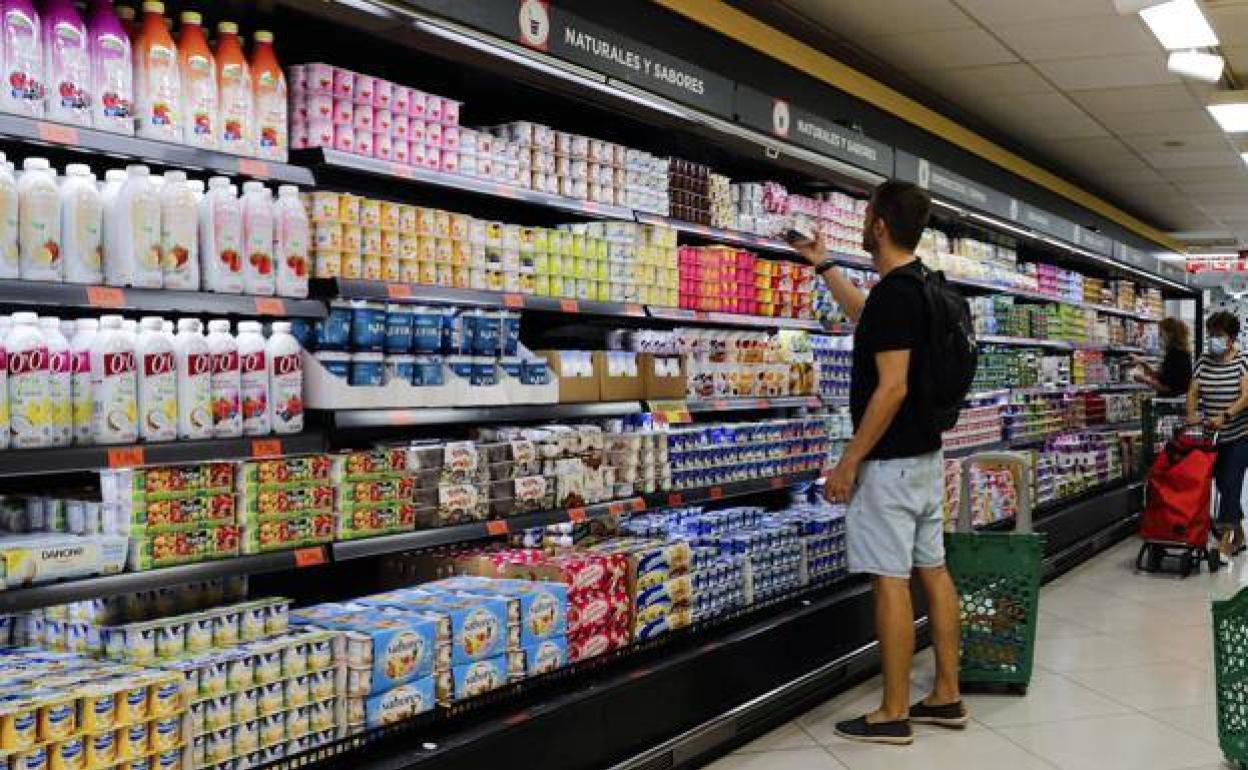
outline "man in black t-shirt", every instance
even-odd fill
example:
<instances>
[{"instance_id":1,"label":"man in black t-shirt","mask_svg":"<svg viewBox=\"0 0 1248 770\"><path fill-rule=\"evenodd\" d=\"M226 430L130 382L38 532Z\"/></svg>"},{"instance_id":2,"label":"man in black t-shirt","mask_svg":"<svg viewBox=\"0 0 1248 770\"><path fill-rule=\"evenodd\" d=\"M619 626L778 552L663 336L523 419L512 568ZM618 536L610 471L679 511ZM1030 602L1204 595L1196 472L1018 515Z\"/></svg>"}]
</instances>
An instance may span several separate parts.
<instances>
[{"instance_id":1,"label":"man in black t-shirt","mask_svg":"<svg viewBox=\"0 0 1248 770\"><path fill-rule=\"evenodd\" d=\"M891 180L877 187L866 212L863 243L882 279L866 297L829 260L821 238L797 249L817 268L845 313L857 323L854 339L850 404L855 434L826 480L826 493L833 501L847 501L847 557L851 571L872 574L884 683L881 709L837 725L836 734L853 740L904 745L912 743L911 721L963 729L970 719L958 692L959 601L943 559L943 464L940 432L927 420L917 396L928 348L925 301L921 286L923 267L913 253L929 220L930 200L922 188ZM937 661L937 675L933 691L920 703L910 705L909 678L915 644L910 586L911 575L917 575L928 598L929 618Z\"/></svg>"}]
</instances>

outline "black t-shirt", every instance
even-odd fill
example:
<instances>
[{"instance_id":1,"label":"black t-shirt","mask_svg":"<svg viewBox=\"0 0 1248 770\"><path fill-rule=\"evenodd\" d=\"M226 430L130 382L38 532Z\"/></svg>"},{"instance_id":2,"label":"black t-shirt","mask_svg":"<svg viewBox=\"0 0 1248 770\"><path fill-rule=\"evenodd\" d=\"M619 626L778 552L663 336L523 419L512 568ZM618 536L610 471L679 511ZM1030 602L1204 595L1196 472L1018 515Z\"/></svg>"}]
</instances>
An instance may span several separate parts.
<instances>
[{"instance_id":1,"label":"black t-shirt","mask_svg":"<svg viewBox=\"0 0 1248 770\"><path fill-rule=\"evenodd\" d=\"M879 381L875 355L880 352L910 350L907 395L893 421L866 459L873 460L912 457L936 451L941 447L941 435L922 419L917 402L918 384L923 370L922 359L928 345L923 294L919 282L904 273L920 274L922 267L918 259L890 272L870 292L854 335L850 405L854 428L858 427Z\"/></svg>"},{"instance_id":2,"label":"black t-shirt","mask_svg":"<svg viewBox=\"0 0 1248 770\"><path fill-rule=\"evenodd\" d=\"M1175 348L1167 351L1164 356L1158 373L1158 380L1163 389L1159 395L1172 397L1185 394L1189 388L1192 375L1192 361L1191 354L1187 351Z\"/></svg>"}]
</instances>

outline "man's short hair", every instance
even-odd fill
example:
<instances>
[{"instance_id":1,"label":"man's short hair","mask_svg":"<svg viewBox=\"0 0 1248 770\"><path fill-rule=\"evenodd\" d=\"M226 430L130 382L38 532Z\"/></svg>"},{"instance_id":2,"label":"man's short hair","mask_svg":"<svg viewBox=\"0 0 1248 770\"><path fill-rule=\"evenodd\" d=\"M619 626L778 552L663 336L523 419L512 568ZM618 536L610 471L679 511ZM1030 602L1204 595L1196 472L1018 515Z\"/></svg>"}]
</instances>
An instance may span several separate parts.
<instances>
[{"instance_id":1,"label":"man's short hair","mask_svg":"<svg viewBox=\"0 0 1248 770\"><path fill-rule=\"evenodd\" d=\"M930 218L931 200L926 191L912 183L896 180L889 180L876 187L871 199L871 205L875 216L883 221L896 245L912 252L919 243Z\"/></svg>"}]
</instances>

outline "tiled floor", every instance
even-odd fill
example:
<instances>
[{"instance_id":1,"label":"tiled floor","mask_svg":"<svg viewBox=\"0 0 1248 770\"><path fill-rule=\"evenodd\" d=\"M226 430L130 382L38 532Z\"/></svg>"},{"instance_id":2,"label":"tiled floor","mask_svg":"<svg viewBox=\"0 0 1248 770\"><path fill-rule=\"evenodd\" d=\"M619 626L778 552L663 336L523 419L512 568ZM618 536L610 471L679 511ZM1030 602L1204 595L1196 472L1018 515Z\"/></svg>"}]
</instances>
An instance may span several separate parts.
<instances>
[{"instance_id":1,"label":"tiled floor","mask_svg":"<svg viewBox=\"0 0 1248 770\"><path fill-rule=\"evenodd\" d=\"M1248 557L1240 557L1233 571L1179 578L1134 574L1133 563L1138 544L1132 538L1046 586L1042 594L1035 669L1027 697L975 695L967 697L974 721L963 733L917 725L915 744L904 748L864 745L845 741L833 735L835 722L876 708L879 695L878 677L836 697L708 767L712 770L1096 770L1211 770L1224 766L1216 735L1209 600L1228 595L1248 581ZM925 694L933 676L930 650L918 657L912 676L915 698Z\"/></svg>"}]
</instances>

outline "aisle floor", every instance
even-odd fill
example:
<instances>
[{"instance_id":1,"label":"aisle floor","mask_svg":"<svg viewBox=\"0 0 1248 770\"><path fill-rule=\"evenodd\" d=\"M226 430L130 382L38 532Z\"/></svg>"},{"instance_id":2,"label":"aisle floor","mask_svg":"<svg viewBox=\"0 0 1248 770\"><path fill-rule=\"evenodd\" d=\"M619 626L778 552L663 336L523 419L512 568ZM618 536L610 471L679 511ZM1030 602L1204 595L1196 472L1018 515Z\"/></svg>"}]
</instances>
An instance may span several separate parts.
<instances>
[{"instance_id":1,"label":"aisle floor","mask_svg":"<svg viewBox=\"0 0 1248 770\"><path fill-rule=\"evenodd\" d=\"M1131 538L1047 585L1042 592L1035 669L1027 697L968 695L973 723L962 733L917 725L914 745L902 748L851 743L834 735L835 722L875 709L879 703L880 681L878 677L829 700L782 727L709 765L710 770L1001 770L1211 770L1225 767L1217 744L1209 599L1233 593L1237 585L1248 584L1248 556L1240 556L1232 570L1183 579L1135 574L1132 566L1139 542ZM934 675L930 650L918 655L912 676L914 698L925 695Z\"/></svg>"}]
</instances>

